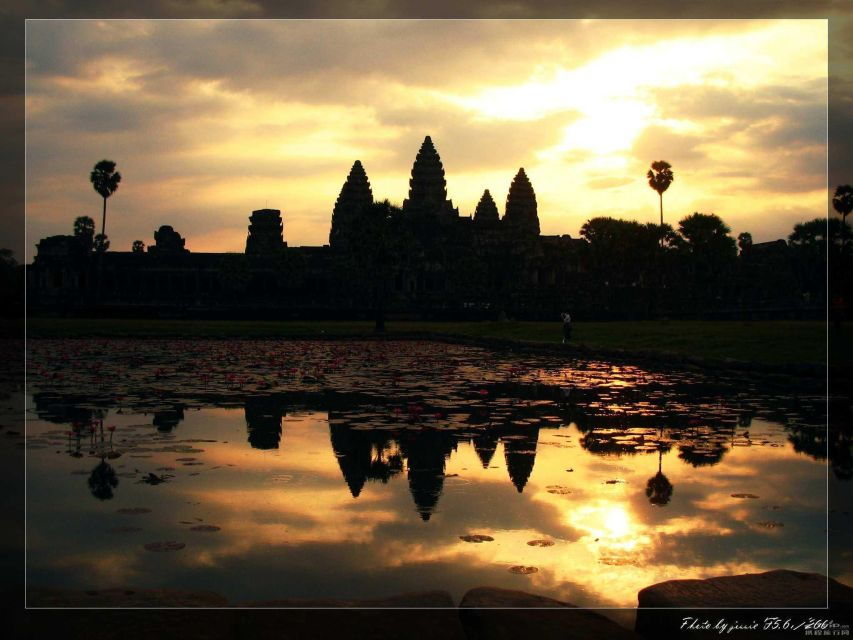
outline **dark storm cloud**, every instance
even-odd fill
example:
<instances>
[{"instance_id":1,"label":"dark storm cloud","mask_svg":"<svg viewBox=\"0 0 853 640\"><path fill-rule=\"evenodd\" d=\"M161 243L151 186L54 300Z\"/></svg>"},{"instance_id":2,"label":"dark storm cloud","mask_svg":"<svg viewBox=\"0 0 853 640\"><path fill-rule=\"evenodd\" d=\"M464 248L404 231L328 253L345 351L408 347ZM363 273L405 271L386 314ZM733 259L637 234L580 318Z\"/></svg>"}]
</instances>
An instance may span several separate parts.
<instances>
[{"instance_id":1,"label":"dark storm cloud","mask_svg":"<svg viewBox=\"0 0 853 640\"><path fill-rule=\"evenodd\" d=\"M324 2L297 0L283 3L272 0L151 0L144 5L116 2L109 0L49 0L34 8L24 0L12 0L10 11L17 15L29 15L71 17L134 17L149 16L182 18L193 17L290 17L395 18L486 18L491 17L596 18L647 18L816 17L849 10L849 3L845 0L719 0L711 2L693 2L681 0L613 0L594 3L577 0L470 0L464 3L442 0L427 2L420 0L328 0Z\"/></svg>"}]
</instances>

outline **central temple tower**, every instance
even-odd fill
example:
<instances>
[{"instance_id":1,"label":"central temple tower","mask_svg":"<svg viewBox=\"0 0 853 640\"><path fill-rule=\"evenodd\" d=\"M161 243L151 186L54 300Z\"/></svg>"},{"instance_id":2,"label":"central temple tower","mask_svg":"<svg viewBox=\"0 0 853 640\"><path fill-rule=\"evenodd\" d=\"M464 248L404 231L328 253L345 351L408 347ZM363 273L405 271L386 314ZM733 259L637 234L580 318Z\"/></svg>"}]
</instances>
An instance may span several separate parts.
<instances>
[{"instance_id":1,"label":"central temple tower","mask_svg":"<svg viewBox=\"0 0 853 640\"><path fill-rule=\"evenodd\" d=\"M426 136L415 159L411 174L409 195L402 205L404 213L417 216L435 216L442 218L458 217L458 210L454 208L451 200L447 199L447 194L445 176L443 165L430 137Z\"/></svg>"},{"instance_id":2,"label":"central temple tower","mask_svg":"<svg viewBox=\"0 0 853 640\"><path fill-rule=\"evenodd\" d=\"M540 233L540 229L536 197L531 183L523 168L520 168L510 187L506 203L505 213L502 223L506 230L519 237L537 237Z\"/></svg>"}]
</instances>

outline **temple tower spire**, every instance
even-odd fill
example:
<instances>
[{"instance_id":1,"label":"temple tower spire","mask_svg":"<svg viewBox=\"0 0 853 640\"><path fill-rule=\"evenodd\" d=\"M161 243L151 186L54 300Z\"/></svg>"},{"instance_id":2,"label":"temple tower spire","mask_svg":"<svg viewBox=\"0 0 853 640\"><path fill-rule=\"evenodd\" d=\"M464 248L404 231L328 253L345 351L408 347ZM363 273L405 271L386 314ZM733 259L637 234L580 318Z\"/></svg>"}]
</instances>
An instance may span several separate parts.
<instances>
[{"instance_id":1,"label":"temple tower spire","mask_svg":"<svg viewBox=\"0 0 853 640\"><path fill-rule=\"evenodd\" d=\"M523 168L520 168L512 183L508 194L503 224L509 231L525 236L538 236L540 232L536 198L532 185Z\"/></svg>"},{"instance_id":2,"label":"temple tower spire","mask_svg":"<svg viewBox=\"0 0 853 640\"><path fill-rule=\"evenodd\" d=\"M426 136L415 159L411 174L409 195L403 204L403 211L408 214L421 215L458 216L458 212L453 206L452 201L447 199L447 194L444 168L430 136Z\"/></svg>"},{"instance_id":3,"label":"temple tower spire","mask_svg":"<svg viewBox=\"0 0 853 640\"><path fill-rule=\"evenodd\" d=\"M329 242L333 248L347 248L355 219L360 212L373 203L373 195L367 175L360 161L356 159L343 186L334 206Z\"/></svg>"},{"instance_id":4,"label":"temple tower spire","mask_svg":"<svg viewBox=\"0 0 853 640\"><path fill-rule=\"evenodd\" d=\"M496 225L499 221L499 213L495 202L488 189L486 189L476 207L473 219L475 224L482 225Z\"/></svg>"}]
</instances>

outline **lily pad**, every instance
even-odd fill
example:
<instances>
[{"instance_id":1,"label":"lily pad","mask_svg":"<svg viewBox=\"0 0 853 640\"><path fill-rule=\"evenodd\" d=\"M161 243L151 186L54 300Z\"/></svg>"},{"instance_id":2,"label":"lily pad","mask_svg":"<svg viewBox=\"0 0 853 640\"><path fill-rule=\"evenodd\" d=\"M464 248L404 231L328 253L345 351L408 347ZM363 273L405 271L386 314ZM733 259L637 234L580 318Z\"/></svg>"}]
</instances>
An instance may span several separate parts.
<instances>
[{"instance_id":1,"label":"lily pad","mask_svg":"<svg viewBox=\"0 0 853 640\"><path fill-rule=\"evenodd\" d=\"M527 542L527 546L540 547L549 547L555 544L553 540L545 539L534 539L536 540L531 540Z\"/></svg>"},{"instance_id":2,"label":"lily pad","mask_svg":"<svg viewBox=\"0 0 853 640\"><path fill-rule=\"evenodd\" d=\"M460 539L466 542L476 543L489 542L494 540L494 538L488 535L482 534L471 534L469 535L465 535L459 536Z\"/></svg>"},{"instance_id":3,"label":"lily pad","mask_svg":"<svg viewBox=\"0 0 853 640\"><path fill-rule=\"evenodd\" d=\"M536 573L538 572L538 568L534 566L514 565L507 570L511 573L525 575Z\"/></svg>"},{"instance_id":4,"label":"lily pad","mask_svg":"<svg viewBox=\"0 0 853 640\"><path fill-rule=\"evenodd\" d=\"M190 527L190 531L201 532L216 532L222 529L218 526L206 524L201 524L203 525L198 525Z\"/></svg>"},{"instance_id":5,"label":"lily pad","mask_svg":"<svg viewBox=\"0 0 853 640\"><path fill-rule=\"evenodd\" d=\"M559 495L567 495L573 493L570 489L564 486L556 485L549 485L546 489L548 493Z\"/></svg>"},{"instance_id":6,"label":"lily pad","mask_svg":"<svg viewBox=\"0 0 853 640\"><path fill-rule=\"evenodd\" d=\"M731 497L741 499L757 499L760 497L759 496L749 493L734 493L736 494L731 494Z\"/></svg>"}]
</instances>

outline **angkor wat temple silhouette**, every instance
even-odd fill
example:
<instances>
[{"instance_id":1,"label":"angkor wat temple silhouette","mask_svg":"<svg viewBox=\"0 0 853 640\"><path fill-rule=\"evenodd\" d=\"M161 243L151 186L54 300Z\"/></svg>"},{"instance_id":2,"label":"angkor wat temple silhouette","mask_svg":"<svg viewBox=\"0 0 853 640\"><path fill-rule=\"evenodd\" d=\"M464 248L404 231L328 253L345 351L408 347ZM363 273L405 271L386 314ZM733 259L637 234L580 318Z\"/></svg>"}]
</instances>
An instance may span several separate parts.
<instances>
[{"instance_id":1,"label":"angkor wat temple silhouette","mask_svg":"<svg viewBox=\"0 0 853 640\"><path fill-rule=\"evenodd\" d=\"M37 244L37 256L28 269L28 304L30 311L100 312L116 314L249 315L283 317L358 317L370 315L370 300L352 281L351 253L357 250L359 213L375 201L369 180L361 161L355 161L334 205L328 246L289 247L284 237L284 223L280 209L258 209L250 215L245 254L195 253L187 249L185 240L173 227L164 224L154 234L154 243L143 252L109 251L100 255L87 251L74 236L62 235L44 238ZM387 281L386 311L412 317L495 317L503 313L521 317L554 317L572 303L579 267L577 241L568 235L541 236L535 191L523 168L519 169L510 186L503 217L489 191L485 190L472 216L462 216L447 195L444 167L429 135L423 141L412 168L408 196L402 204L402 220L410 242L385 273Z\"/></svg>"}]
</instances>

